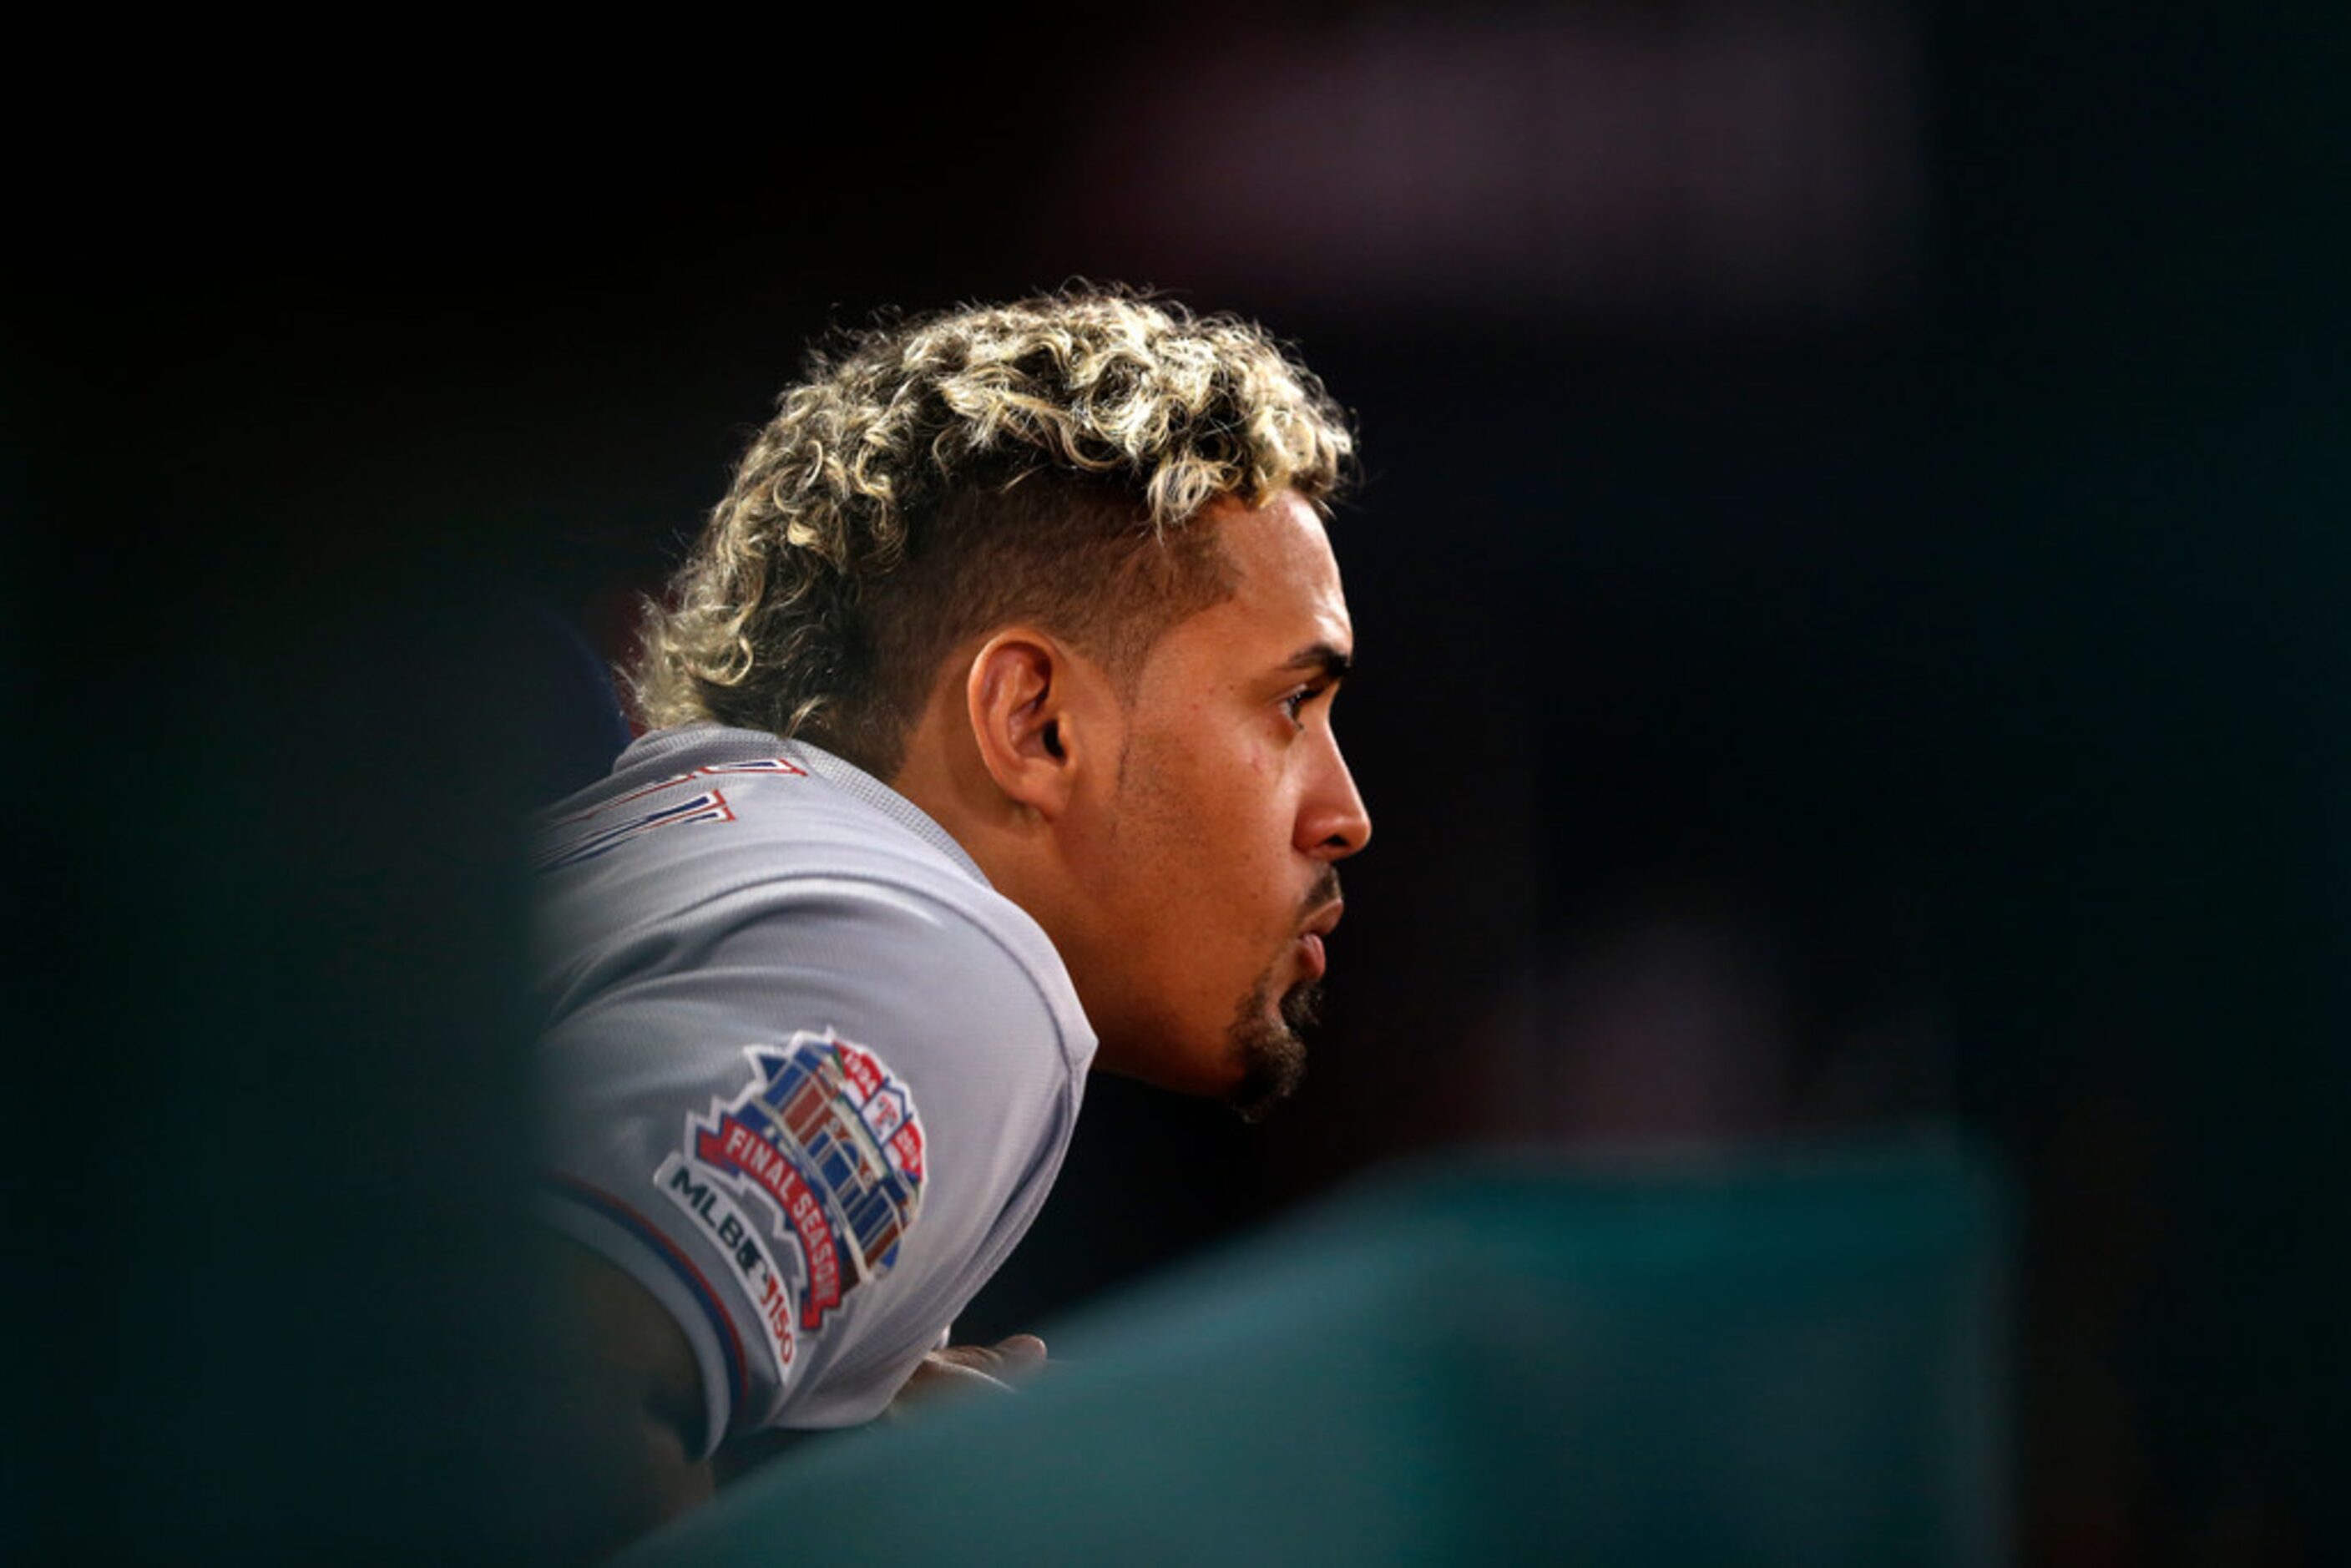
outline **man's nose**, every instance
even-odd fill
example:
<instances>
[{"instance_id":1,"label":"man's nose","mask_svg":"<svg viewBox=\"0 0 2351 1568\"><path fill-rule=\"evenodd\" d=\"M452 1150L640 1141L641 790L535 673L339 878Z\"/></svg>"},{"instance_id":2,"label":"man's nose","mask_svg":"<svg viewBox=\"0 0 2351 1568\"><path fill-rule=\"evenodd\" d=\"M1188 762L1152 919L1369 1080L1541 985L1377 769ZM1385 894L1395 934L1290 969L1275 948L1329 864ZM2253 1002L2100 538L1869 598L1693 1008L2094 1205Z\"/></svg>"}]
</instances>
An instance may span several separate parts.
<instances>
[{"instance_id":1,"label":"man's nose","mask_svg":"<svg viewBox=\"0 0 2351 1568\"><path fill-rule=\"evenodd\" d=\"M1301 815L1297 844L1301 852L1331 862L1360 852L1371 839L1372 824L1368 810L1342 755L1333 745L1328 779L1309 810Z\"/></svg>"}]
</instances>

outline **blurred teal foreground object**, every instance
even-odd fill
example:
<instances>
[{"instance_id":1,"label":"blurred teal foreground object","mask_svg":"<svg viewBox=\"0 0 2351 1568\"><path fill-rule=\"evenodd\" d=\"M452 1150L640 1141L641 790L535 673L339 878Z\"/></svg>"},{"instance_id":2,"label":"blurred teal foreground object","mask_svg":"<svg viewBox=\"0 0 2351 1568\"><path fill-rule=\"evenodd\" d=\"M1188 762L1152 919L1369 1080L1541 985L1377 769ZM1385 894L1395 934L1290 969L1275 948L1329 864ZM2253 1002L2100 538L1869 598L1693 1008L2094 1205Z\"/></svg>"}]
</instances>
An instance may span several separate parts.
<instances>
[{"instance_id":1,"label":"blurred teal foreground object","mask_svg":"<svg viewBox=\"0 0 2351 1568\"><path fill-rule=\"evenodd\" d=\"M1048 1334L1061 1367L1026 1395L976 1400L799 1450L639 1546L629 1564L1544 1562L1610 1563L1981 1564L2006 1561L2003 1189L1980 1155L1937 1144L1896 1149L1788 1152L1768 1162L1596 1166L1487 1160L1400 1169Z\"/></svg>"}]
</instances>

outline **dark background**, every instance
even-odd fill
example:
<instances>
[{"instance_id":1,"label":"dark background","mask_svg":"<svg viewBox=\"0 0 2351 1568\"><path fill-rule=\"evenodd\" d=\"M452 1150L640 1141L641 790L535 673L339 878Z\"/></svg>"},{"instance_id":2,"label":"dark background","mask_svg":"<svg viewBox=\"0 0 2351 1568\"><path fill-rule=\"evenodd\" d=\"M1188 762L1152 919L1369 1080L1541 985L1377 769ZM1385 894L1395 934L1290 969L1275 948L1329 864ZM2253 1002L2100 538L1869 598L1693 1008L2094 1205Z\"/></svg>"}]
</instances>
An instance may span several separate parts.
<instances>
[{"instance_id":1,"label":"dark background","mask_svg":"<svg viewBox=\"0 0 2351 1568\"><path fill-rule=\"evenodd\" d=\"M528 1164L514 828L569 729L548 695L544 610L614 651L816 331L889 304L925 308L1093 276L1266 319L1359 416L1368 478L1335 526L1364 656L1339 719L1379 832L1350 874L1329 1022L1302 1099L1266 1127L1101 1081L1048 1216L964 1329L1019 1329L1405 1155L1469 1144L1741 1148L1956 1125L1999 1152L2024 1197L2015 1397L2020 1548L2043 1563L2323 1561L2351 1541L2335 1475L2346 1448L2346 760L2343 23L2337 11L1753 5L1252 9L730 39L613 66L385 39L265 71L230 41L141 36L133 72L97 42L59 69L76 109L22 128L5 327L0 711L7 737L10 1299L19 1368L0 1431L0 1547L40 1559L219 1542L266 1553L330 1541L501 1555L528 1539L532 1290L508 1204Z\"/></svg>"}]
</instances>

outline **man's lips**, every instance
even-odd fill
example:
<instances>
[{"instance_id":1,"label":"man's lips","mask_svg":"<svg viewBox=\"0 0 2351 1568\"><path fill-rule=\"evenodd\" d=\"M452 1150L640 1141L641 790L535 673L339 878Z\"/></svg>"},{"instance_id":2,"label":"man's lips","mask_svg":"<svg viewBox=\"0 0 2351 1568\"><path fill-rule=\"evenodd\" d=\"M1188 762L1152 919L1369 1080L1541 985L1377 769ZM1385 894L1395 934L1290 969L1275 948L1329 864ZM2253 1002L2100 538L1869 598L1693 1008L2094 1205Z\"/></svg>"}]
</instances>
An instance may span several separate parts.
<instances>
[{"instance_id":1,"label":"man's lips","mask_svg":"<svg viewBox=\"0 0 2351 1568\"><path fill-rule=\"evenodd\" d=\"M1307 932L1300 936L1296 941L1301 981L1310 983L1320 980L1327 970L1327 959L1322 936Z\"/></svg>"},{"instance_id":2,"label":"man's lips","mask_svg":"<svg viewBox=\"0 0 2351 1568\"><path fill-rule=\"evenodd\" d=\"M1339 923L1344 909L1343 902L1334 901L1321 911L1306 925L1297 939L1302 979L1309 982L1320 980L1328 969L1324 939Z\"/></svg>"}]
</instances>

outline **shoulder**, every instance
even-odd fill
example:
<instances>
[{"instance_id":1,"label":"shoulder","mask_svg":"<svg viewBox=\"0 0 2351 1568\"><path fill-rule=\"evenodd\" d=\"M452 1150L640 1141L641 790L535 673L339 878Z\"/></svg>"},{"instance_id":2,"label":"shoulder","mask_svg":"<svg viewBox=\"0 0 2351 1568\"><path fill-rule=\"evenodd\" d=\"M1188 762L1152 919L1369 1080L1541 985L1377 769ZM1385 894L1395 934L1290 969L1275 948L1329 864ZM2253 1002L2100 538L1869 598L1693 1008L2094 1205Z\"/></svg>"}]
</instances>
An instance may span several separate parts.
<instances>
[{"instance_id":1,"label":"shoulder","mask_svg":"<svg viewBox=\"0 0 2351 1568\"><path fill-rule=\"evenodd\" d=\"M739 988L756 1004L773 1004L790 993L887 1017L893 1035L994 1023L1024 1037L1050 1034L1071 1070L1082 1071L1094 1044L1058 952L1027 913L995 891L950 838L885 787L826 754L750 731L671 731L639 742L603 785L573 797L543 817L534 848L539 880L537 968L552 1022L647 982L689 987L707 1005Z\"/></svg>"},{"instance_id":2,"label":"shoulder","mask_svg":"<svg viewBox=\"0 0 2351 1568\"><path fill-rule=\"evenodd\" d=\"M658 1300L691 1343L709 1403L708 1434L778 1420L789 1402L796 1424L823 1425L871 1416L1024 1228L1050 1183L1074 1122L1094 1040L1062 965L1041 930L908 806L768 737L720 735L625 758L614 779L551 812L542 841L540 970L549 1019L537 1054L546 1142L565 1230L625 1270Z\"/></svg>"}]
</instances>

